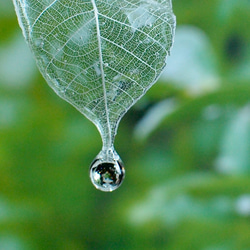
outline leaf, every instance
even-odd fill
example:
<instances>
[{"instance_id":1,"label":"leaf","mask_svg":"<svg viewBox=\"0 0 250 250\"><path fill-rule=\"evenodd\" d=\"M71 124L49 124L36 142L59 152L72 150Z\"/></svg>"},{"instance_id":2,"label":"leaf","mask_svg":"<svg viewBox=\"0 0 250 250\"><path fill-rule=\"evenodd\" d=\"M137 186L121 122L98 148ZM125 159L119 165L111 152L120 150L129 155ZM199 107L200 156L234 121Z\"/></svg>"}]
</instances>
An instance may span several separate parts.
<instances>
[{"instance_id":1,"label":"leaf","mask_svg":"<svg viewBox=\"0 0 250 250\"><path fill-rule=\"evenodd\" d=\"M186 91L190 96L194 96L201 95L205 93L210 92L218 88L220 84L220 79L218 74L218 70L216 58L211 44L207 35L201 30L196 27L188 25L183 25L176 29L175 40L175 45L172 51L172 56L169 61L169 67L165 70L161 76L160 80L164 82L169 82L173 84L175 88Z\"/></svg>"},{"instance_id":2,"label":"leaf","mask_svg":"<svg viewBox=\"0 0 250 250\"><path fill-rule=\"evenodd\" d=\"M250 105L249 104L238 110L238 111L233 117L233 114L231 120L225 129L223 138L220 144L220 153L218 157L215 162L216 169L220 172L227 174L233 174L235 175L246 174L250 172L249 163L250 158L249 156L250 142L249 144L250 134Z\"/></svg>"},{"instance_id":3,"label":"leaf","mask_svg":"<svg viewBox=\"0 0 250 250\"><path fill-rule=\"evenodd\" d=\"M128 214L128 218L132 224L136 224L145 226L146 222L159 220L169 226L175 226L182 223L187 219L196 220L211 223L214 218L216 223L229 219L233 220L241 216L247 216L249 213L249 209L243 207L243 202L248 204L249 200L248 193L250 189L248 177L223 177L212 174L198 172L182 176L152 188L145 199L141 201L137 201L137 204L132 206Z\"/></svg>"},{"instance_id":4,"label":"leaf","mask_svg":"<svg viewBox=\"0 0 250 250\"><path fill-rule=\"evenodd\" d=\"M112 145L120 119L128 110L156 81L165 65L166 59L172 46L175 24L175 18L172 12L171 0L130 0L126 1L122 0L113 1L109 0L91 0L87 1L77 0L72 1L62 0L13 0L20 25L24 35L35 57L40 71L52 89L62 98L70 103L95 124L99 130L105 147Z\"/></svg>"}]
</instances>

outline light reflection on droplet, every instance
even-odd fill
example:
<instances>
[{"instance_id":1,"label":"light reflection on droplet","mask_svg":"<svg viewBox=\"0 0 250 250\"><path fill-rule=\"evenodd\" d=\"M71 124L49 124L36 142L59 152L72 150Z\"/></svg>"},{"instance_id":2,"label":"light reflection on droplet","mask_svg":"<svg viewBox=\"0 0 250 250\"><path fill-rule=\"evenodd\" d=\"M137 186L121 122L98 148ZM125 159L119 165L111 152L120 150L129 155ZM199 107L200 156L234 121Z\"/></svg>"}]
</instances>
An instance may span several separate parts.
<instances>
[{"instance_id":1,"label":"light reflection on droplet","mask_svg":"<svg viewBox=\"0 0 250 250\"><path fill-rule=\"evenodd\" d=\"M123 180L125 176L125 170L122 162L120 158L117 154L116 151L113 158L111 160L110 155L110 150L107 151L101 151L95 159L91 165L90 170L90 178L94 186L98 189L105 192L110 192L115 190L121 185ZM107 157L105 157L105 152L106 152ZM101 156L104 155L104 157Z\"/></svg>"}]
</instances>

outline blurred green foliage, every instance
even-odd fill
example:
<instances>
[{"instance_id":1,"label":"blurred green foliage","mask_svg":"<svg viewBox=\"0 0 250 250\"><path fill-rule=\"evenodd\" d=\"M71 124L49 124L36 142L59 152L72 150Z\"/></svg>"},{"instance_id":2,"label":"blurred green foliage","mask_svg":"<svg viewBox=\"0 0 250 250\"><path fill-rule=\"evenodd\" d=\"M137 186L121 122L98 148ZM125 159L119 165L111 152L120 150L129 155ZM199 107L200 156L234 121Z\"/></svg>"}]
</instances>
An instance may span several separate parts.
<instances>
[{"instance_id":1,"label":"blurred green foliage","mask_svg":"<svg viewBox=\"0 0 250 250\"><path fill-rule=\"evenodd\" d=\"M37 70L33 59L23 38L10 0L0 0L0 249L8 250L33 249L188 249L221 250L250 249L250 40L249 23L250 4L248 0L235 1L223 0L200 1L196 0L185 1L174 0L173 5L178 23L174 48L166 69L158 83L152 87L145 97L128 112L121 122L116 141L116 147L124 161L127 171L126 179L120 189L112 193L103 193L94 189L88 177L88 167L101 148L101 139L95 127L69 104L59 99L47 85Z\"/></svg>"}]
</instances>

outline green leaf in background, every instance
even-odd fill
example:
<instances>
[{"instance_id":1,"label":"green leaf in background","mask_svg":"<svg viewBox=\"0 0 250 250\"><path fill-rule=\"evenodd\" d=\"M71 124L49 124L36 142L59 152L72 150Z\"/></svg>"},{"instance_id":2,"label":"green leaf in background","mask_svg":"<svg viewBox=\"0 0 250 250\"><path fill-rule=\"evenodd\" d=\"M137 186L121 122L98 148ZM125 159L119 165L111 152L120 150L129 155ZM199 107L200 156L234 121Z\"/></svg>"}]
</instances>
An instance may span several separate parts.
<instances>
[{"instance_id":1,"label":"green leaf in background","mask_svg":"<svg viewBox=\"0 0 250 250\"><path fill-rule=\"evenodd\" d=\"M14 0L16 11L23 33L35 56L39 69L48 83L59 96L70 103L94 123L100 132L104 147L97 157L97 162L91 171L92 181L97 188L104 185L103 191L113 191L123 175L119 157L113 148L114 140L119 122L122 117L128 110L157 80L166 63L166 58L169 54L172 46L175 26L175 18L172 12L171 0L157 1L107 1L96 0L86 1L32 0ZM111 177L109 172L107 177L103 171L100 181L95 179L101 173L96 170L101 163L103 169L105 161L109 165L105 167L109 169L114 164L116 175ZM102 179L108 178L107 182Z\"/></svg>"},{"instance_id":2,"label":"green leaf in background","mask_svg":"<svg viewBox=\"0 0 250 250\"><path fill-rule=\"evenodd\" d=\"M215 54L212 47L208 37L204 32L196 27L190 25L180 26L176 29L175 41L175 45L171 52L171 56L168 61L169 65L164 71L160 78L161 82L168 82L172 83L174 87L185 90L190 95L199 95L215 89L220 86L219 85L218 66L216 62Z\"/></svg>"}]
</instances>

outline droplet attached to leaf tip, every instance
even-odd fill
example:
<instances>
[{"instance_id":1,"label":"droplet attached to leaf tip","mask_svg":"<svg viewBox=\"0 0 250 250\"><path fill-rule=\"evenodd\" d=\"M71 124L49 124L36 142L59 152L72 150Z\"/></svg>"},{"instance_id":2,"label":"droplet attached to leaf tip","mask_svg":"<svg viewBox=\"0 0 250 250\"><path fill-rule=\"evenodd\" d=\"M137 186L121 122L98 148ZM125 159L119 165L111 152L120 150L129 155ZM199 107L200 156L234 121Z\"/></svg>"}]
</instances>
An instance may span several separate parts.
<instances>
[{"instance_id":1,"label":"droplet attached to leaf tip","mask_svg":"<svg viewBox=\"0 0 250 250\"><path fill-rule=\"evenodd\" d=\"M125 170L122 161L119 159L115 159L115 156L112 160L108 160L100 157L100 153L93 162L90 167L90 178L94 186L98 189L105 192L111 192L117 189L122 183L125 176Z\"/></svg>"},{"instance_id":2,"label":"droplet attached to leaf tip","mask_svg":"<svg viewBox=\"0 0 250 250\"><path fill-rule=\"evenodd\" d=\"M21 28L26 39L36 59L39 69L53 90L62 98L71 104L95 124L99 131L103 141L103 149L98 155L92 164L90 170L90 177L92 182L97 189L107 192L117 189L121 184L125 176L125 172L122 161L114 149L113 145L119 122L123 116L136 101L140 99L156 81L165 66L167 57L172 46L175 28L175 17L172 10L172 0L141 1L137 0L129 1L103 1L97 0L87 1L77 0L71 1L49 0L13 0Z\"/></svg>"}]
</instances>

